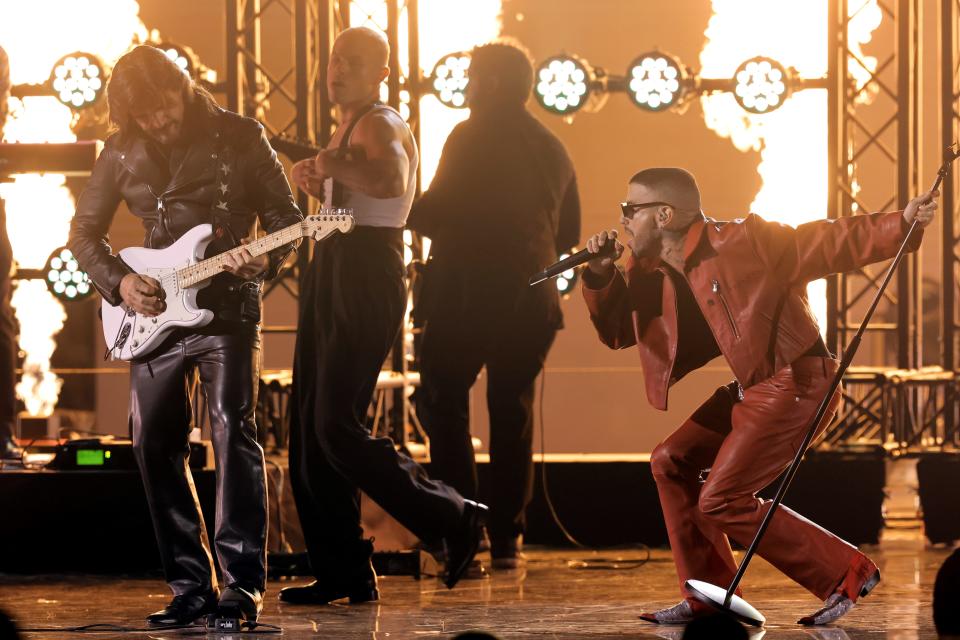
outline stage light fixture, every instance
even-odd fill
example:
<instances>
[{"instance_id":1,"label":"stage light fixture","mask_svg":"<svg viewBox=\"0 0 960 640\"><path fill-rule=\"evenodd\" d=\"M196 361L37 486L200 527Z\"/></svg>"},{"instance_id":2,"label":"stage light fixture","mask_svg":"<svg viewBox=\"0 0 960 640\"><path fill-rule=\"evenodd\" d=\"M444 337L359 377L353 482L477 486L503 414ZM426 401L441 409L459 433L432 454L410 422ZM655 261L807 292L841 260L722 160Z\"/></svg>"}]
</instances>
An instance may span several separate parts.
<instances>
[{"instance_id":1,"label":"stage light fixture","mask_svg":"<svg viewBox=\"0 0 960 640\"><path fill-rule=\"evenodd\" d=\"M576 282L579 277L580 268L573 268L562 272L556 279L556 285L561 296L565 297L569 296L574 289ZM574 248L567 252L561 254L558 260L562 260L567 258L578 250Z\"/></svg>"},{"instance_id":2,"label":"stage light fixture","mask_svg":"<svg viewBox=\"0 0 960 640\"><path fill-rule=\"evenodd\" d=\"M469 81L468 72L470 64L470 54L466 52L448 53L436 63L431 73L431 90L441 103L452 108L467 108L465 91Z\"/></svg>"},{"instance_id":3,"label":"stage light fixture","mask_svg":"<svg viewBox=\"0 0 960 640\"><path fill-rule=\"evenodd\" d=\"M656 50L639 55L630 65L627 72L627 93L635 105L647 110L657 112L671 108L682 100L686 92L688 74L679 62L668 54Z\"/></svg>"},{"instance_id":4,"label":"stage light fixture","mask_svg":"<svg viewBox=\"0 0 960 640\"><path fill-rule=\"evenodd\" d=\"M790 72L782 65L773 59L760 56L744 61L734 74L734 96L738 104L746 111L756 114L768 113L780 107L789 95L792 77Z\"/></svg>"},{"instance_id":5,"label":"stage light fixture","mask_svg":"<svg viewBox=\"0 0 960 640\"><path fill-rule=\"evenodd\" d=\"M45 280L48 288L52 294L60 300L75 301L84 299L93 294L93 289L87 273L81 270L78 263L70 250L64 247L54 251L48 259L44 271L46 275Z\"/></svg>"},{"instance_id":6,"label":"stage light fixture","mask_svg":"<svg viewBox=\"0 0 960 640\"><path fill-rule=\"evenodd\" d=\"M541 63L536 70L534 93L539 104L546 110L559 115L570 115L585 107L593 94L595 74L586 62L575 56L561 54L550 58Z\"/></svg>"},{"instance_id":7,"label":"stage light fixture","mask_svg":"<svg viewBox=\"0 0 960 640\"><path fill-rule=\"evenodd\" d=\"M96 103L102 94L105 86L106 78L106 71L104 66L96 56L86 53L78 52L63 57L54 65L49 82L55 94L62 103L76 110L84 109Z\"/></svg>"},{"instance_id":8,"label":"stage light fixture","mask_svg":"<svg viewBox=\"0 0 960 640\"><path fill-rule=\"evenodd\" d=\"M163 42L153 45L158 48L183 71L189 76L194 79L198 79L199 62L197 57L189 47L183 46L169 42Z\"/></svg>"}]
</instances>

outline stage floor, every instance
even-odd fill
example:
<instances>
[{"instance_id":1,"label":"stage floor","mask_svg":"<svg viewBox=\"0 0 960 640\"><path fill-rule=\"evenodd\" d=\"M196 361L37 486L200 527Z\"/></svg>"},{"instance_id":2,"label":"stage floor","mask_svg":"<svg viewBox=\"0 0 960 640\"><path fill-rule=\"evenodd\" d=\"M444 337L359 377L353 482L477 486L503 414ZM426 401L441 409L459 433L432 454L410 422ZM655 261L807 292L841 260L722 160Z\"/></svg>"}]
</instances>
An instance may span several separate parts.
<instances>
[{"instance_id":1,"label":"stage floor","mask_svg":"<svg viewBox=\"0 0 960 640\"><path fill-rule=\"evenodd\" d=\"M655 627L637 619L642 610L676 603L677 582L668 550L656 550L642 567L603 570L571 568L580 561L619 557L629 561L643 559L644 552L596 552L532 549L525 572L497 573L485 580L465 580L451 592L433 578L386 577L381 580L381 602L377 604L296 607L278 604L275 596L281 587L299 582L271 581L262 622L282 626L284 638L321 637L343 639L448 638L468 629L484 629L504 638L681 638L679 627ZM852 640L878 639L921 640L936 638L931 615L932 582L947 550L924 550L917 542L898 542L867 550L881 567L885 581L836 626L812 631L793 624L797 618L818 608L818 601L758 558L747 573L745 596L767 616L768 626L750 637L771 640L791 639ZM144 614L162 607L169 597L164 584L158 579L77 576L59 577L29 577L0 575L0 608L14 616L20 628L76 626L100 622L140 628ZM186 636L184 632L119 634L108 632L93 637L168 638ZM48 632L23 634L27 638L76 638L80 635Z\"/></svg>"}]
</instances>

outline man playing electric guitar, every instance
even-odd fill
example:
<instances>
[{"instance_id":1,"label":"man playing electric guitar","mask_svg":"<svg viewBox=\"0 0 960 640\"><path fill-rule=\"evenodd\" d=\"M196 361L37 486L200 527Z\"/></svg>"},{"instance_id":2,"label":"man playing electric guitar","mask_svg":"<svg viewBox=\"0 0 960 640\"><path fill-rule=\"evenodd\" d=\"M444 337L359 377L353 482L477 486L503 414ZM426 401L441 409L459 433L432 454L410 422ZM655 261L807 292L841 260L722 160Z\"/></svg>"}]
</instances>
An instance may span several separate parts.
<instances>
[{"instance_id":1,"label":"man playing electric guitar","mask_svg":"<svg viewBox=\"0 0 960 640\"><path fill-rule=\"evenodd\" d=\"M175 330L162 344L131 364L131 416L135 455L142 474L166 579L175 597L166 608L147 617L152 624L188 624L220 607L238 609L246 620L255 620L261 610L265 582L267 511L263 451L257 442L254 418L260 350L260 288L263 280L275 276L289 250L281 249L255 258L246 250L225 255L223 270L198 296L198 305L214 312L213 322L201 328ZM69 246L106 301L146 316L157 316L165 310L164 293L155 279L134 273L107 245L107 231L121 200L144 223L146 248L164 249L197 225L212 223L216 233L207 255L218 254L242 244L257 218L269 233L301 221L282 168L257 122L224 110L158 49L141 45L122 57L114 67L107 90L111 119L118 131L108 139L79 202L71 228ZM218 471L215 547L226 587L219 591L203 519L187 464L190 412L185 382L197 370L206 395Z\"/></svg>"}]
</instances>

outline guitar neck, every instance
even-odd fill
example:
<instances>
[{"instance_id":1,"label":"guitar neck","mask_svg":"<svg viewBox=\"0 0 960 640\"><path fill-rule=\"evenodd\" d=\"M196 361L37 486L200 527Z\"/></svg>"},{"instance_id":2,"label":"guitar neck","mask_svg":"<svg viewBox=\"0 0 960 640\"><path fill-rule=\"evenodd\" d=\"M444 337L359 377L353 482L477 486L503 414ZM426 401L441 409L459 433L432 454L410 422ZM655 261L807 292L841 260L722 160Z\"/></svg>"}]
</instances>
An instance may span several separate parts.
<instances>
[{"instance_id":1,"label":"guitar neck","mask_svg":"<svg viewBox=\"0 0 960 640\"><path fill-rule=\"evenodd\" d=\"M227 251L177 271L177 276L181 287L187 287L195 285L224 272L223 267L226 263L226 256L231 255L238 257L243 249L247 250L254 258L298 240L303 236L303 230L302 223L297 223L247 244Z\"/></svg>"}]
</instances>

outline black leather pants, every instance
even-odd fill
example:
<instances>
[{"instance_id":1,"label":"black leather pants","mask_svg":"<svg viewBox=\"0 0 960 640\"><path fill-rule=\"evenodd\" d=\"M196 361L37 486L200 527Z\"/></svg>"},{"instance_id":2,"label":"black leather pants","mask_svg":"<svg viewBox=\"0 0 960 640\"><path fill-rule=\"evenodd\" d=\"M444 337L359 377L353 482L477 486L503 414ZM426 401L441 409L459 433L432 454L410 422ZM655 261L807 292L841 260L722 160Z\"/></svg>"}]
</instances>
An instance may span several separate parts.
<instances>
[{"instance_id":1,"label":"black leather pants","mask_svg":"<svg viewBox=\"0 0 960 640\"><path fill-rule=\"evenodd\" d=\"M206 530L188 465L190 420L190 409L186 386L188 376L196 369L206 394L217 466L215 548L225 584L239 583L263 591L265 586L267 515L266 489L263 451L256 439L255 410L260 349L260 336L253 329L220 335L185 334L171 339L148 358L131 364L131 415L135 455L141 471L166 579L175 595L207 592L217 585Z\"/></svg>"}]
</instances>

